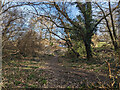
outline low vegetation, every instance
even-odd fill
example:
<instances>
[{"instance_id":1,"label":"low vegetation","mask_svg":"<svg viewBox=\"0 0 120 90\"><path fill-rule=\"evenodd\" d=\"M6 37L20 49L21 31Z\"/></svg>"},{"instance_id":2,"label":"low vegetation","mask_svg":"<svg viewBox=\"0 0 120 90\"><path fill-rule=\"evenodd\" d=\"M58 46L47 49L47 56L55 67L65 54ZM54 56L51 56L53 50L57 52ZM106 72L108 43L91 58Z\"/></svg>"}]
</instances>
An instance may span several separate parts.
<instances>
[{"instance_id":1,"label":"low vegetation","mask_svg":"<svg viewBox=\"0 0 120 90\"><path fill-rule=\"evenodd\" d=\"M2 32L2 36L0 35L2 39L2 43L1 47L2 51L2 77L0 82L0 86L5 89L9 89L12 90L18 88L65 88L70 90L74 88L85 89L120 89L120 36L119 13L120 2L104 2L106 3L100 2L86 2L88 1L80 2L20 2L9 2L2 0L0 3L1 10L0 15L0 20L1 20L0 24Z\"/></svg>"}]
</instances>

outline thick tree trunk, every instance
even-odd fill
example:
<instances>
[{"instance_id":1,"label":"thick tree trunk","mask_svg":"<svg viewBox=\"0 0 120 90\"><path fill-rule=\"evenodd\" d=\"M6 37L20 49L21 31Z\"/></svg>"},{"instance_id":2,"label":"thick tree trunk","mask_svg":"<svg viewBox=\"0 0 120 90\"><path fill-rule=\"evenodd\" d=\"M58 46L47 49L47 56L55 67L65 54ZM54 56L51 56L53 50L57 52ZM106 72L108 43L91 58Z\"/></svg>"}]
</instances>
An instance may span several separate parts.
<instances>
[{"instance_id":1,"label":"thick tree trunk","mask_svg":"<svg viewBox=\"0 0 120 90\"><path fill-rule=\"evenodd\" d=\"M85 49L87 54L87 58L89 61L92 57L92 55L91 46L89 42L88 44L85 40L84 45L85 43Z\"/></svg>"}]
</instances>

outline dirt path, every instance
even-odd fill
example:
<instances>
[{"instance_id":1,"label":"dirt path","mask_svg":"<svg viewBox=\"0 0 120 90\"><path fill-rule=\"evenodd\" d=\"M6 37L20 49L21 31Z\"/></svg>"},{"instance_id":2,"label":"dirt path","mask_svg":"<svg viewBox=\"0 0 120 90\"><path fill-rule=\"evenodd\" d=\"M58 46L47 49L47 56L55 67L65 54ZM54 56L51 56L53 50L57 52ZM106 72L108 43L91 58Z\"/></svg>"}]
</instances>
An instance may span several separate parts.
<instances>
[{"instance_id":1,"label":"dirt path","mask_svg":"<svg viewBox=\"0 0 120 90\"><path fill-rule=\"evenodd\" d=\"M93 83L97 82L101 82L103 83L107 81L106 77L90 71L82 69L83 68L78 69L74 69L70 67L65 67L61 65L60 64L58 60L59 57L57 56L53 58L52 59L47 61L46 67L48 67L47 72L46 70L46 74L49 76L47 78L48 82L46 87L55 88L64 88L68 87L68 86L73 88L77 88L84 84L85 83L90 84L91 82Z\"/></svg>"}]
</instances>

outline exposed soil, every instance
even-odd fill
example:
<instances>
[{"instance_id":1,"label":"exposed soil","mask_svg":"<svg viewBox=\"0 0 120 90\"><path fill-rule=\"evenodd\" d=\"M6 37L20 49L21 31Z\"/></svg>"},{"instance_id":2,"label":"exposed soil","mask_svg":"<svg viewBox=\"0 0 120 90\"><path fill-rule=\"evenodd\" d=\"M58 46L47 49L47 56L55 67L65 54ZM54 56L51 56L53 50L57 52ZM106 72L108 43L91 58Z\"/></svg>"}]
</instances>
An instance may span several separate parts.
<instances>
[{"instance_id":1,"label":"exposed soil","mask_svg":"<svg viewBox=\"0 0 120 90\"><path fill-rule=\"evenodd\" d=\"M67 87L74 88L87 87L91 87L91 85L96 86L101 86L102 84L106 85L105 84L109 83L109 81L106 75L107 74L102 73L102 72L100 73L96 72L96 73L90 69L88 69L80 67L71 67L68 65L72 64L70 63L69 62L67 67L66 63L63 62L67 60L68 59L57 56L49 56L45 55L47 56L43 56L43 59L35 59L27 60L29 59L18 61L20 60L13 60L3 65L3 69L4 83L5 87L12 87L17 88L21 87L32 88L30 87L39 88L69 88ZM85 64L83 64L81 63L82 66L86 65L85 67L89 65Z\"/></svg>"},{"instance_id":2,"label":"exposed soil","mask_svg":"<svg viewBox=\"0 0 120 90\"><path fill-rule=\"evenodd\" d=\"M102 84L105 82L106 82L107 84L108 80L104 74L102 75L98 73L97 73L87 70L81 68L77 69L77 68L66 67L62 65L63 64L59 62L59 57L57 56L55 57L53 57L53 58L46 61L47 64L46 65L47 69L45 70L47 75L48 75L47 80L48 82L46 86L45 84L45 87L56 88L64 88L69 87L76 88L81 87L81 85L83 86L84 84L88 84L88 85L97 83Z\"/></svg>"}]
</instances>

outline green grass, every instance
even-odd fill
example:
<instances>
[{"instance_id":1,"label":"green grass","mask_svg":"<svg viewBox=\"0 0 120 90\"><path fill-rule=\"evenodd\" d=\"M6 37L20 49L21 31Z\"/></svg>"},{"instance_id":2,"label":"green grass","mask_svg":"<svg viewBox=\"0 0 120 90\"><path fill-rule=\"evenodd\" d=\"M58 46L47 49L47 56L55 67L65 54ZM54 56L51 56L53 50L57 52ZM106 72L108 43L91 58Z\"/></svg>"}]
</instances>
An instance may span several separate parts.
<instances>
[{"instance_id":1,"label":"green grass","mask_svg":"<svg viewBox=\"0 0 120 90\"><path fill-rule=\"evenodd\" d=\"M24 84L24 88L37 88L37 85L34 85Z\"/></svg>"},{"instance_id":2,"label":"green grass","mask_svg":"<svg viewBox=\"0 0 120 90\"><path fill-rule=\"evenodd\" d=\"M31 79L30 80L34 78L35 78L37 77L33 74L30 74L27 79Z\"/></svg>"},{"instance_id":3,"label":"green grass","mask_svg":"<svg viewBox=\"0 0 120 90\"><path fill-rule=\"evenodd\" d=\"M47 83L47 80L42 80L41 83L43 85Z\"/></svg>"},{"instance_id":4,"label":"green grass","mask_svg":"<svg viewBox=\"0 0 120 90\"><path fill-rule=\"evenodd\" d=\"M105 42L98 42L98 47L100 47L104 45L105 44L107 43Z\"/></svg>"},{"instance_id":5,"label":"green grass","mask_svg":"<svg viewBox=\"0 0 120 90\"><path fill-rule=\"evenodd\" d=\"M104 66L102 66L101 69L108 70L108 67Z\"/></svg>"},{"instance_id":6,"label":"green grass","mask_svg":"<svg viewBox=\"0 0 120 90\"><path fill-rule=\"evenodd\" d=\"M3 63L3 76L5 80L3 88L4 87L9 87L14 88L12 87L17 88L17 87L26 88L36 87L38 88L47 83L46 76L44 73L44 70L39 68L45 67L44 66L44 64L46 63L33 61L25 60L9 60L11 61L7 61Z\"/></svg>"},{"instance_id":7,"label":"green grass","mask_svg":"<svg viewBox=\"0 0 120 90\"><path fill-rule=\"evenodd\" d=\"M14 83L16 86L20 84L22 84L22 82L20 81L15 81Z\"/></svg>"},{"instance_id":8,"label":"green grass","mask_svg":"<svg viewBox=\"0 0 120 90\"><path fill-rule=\"evenodd\" d=\"M71 90L73 89L69 86L68 85L67 90Z\"/></svg>"},{"instance_id":9,"label":"green grass","mask_svg":"<svg viewBox=\"0 0 120 90\"><path fill-rule=\"evenodd\" d=\"M49 58L53 58L53 56L49 55L45 55L47 56L42 56L42 59L41 57L40 62L33 60L20 60L22 61L16 60L12 60L6 63L3 63L3 71L5 71L5 73L3 73L3 75L6 81L5 82L5 87L13 87L17 88L18 86L24 88L36 87L38 88L43 86L48 83L49 80L46 79L46 76L49 76L44 73L46 69L42 69L42 67L45 67L45 60L52 60ZM111 64L114 60L114 57L112 57L107 53L104 54L100 52L95 52L99 55L97 56L93 56L95 57L91 60L93 61L88 61L85 57L77 59L76 58L72 58L60 57L59 59L60 63L59 64L66 68L80 69L84 69L89 72L89 71L93 71L93 72L98 74L100 73L104 74L109 71L108 70L107 63L106 65L105 60L110 60ZM101 46L105 43L99 43L99 46L100 47L96 48L98 50L105 49L106 47L105 48L101 48L100 45ZM66 88L70 89L70 86L66 87ZM84 87L84 84L82 84L81 87ZM91 85L90 87L92 87Z\"/></svg>"},{"instance_id":10,"label":"green grass","mask_svg":"<svg viewBox=\"0 0 120 90\"><path fill-rule=\"evenodd\" d=\"M93 71L95 72L99 72L99 70L97 69L95 70Z\"/></svg>"}]
</instances>

